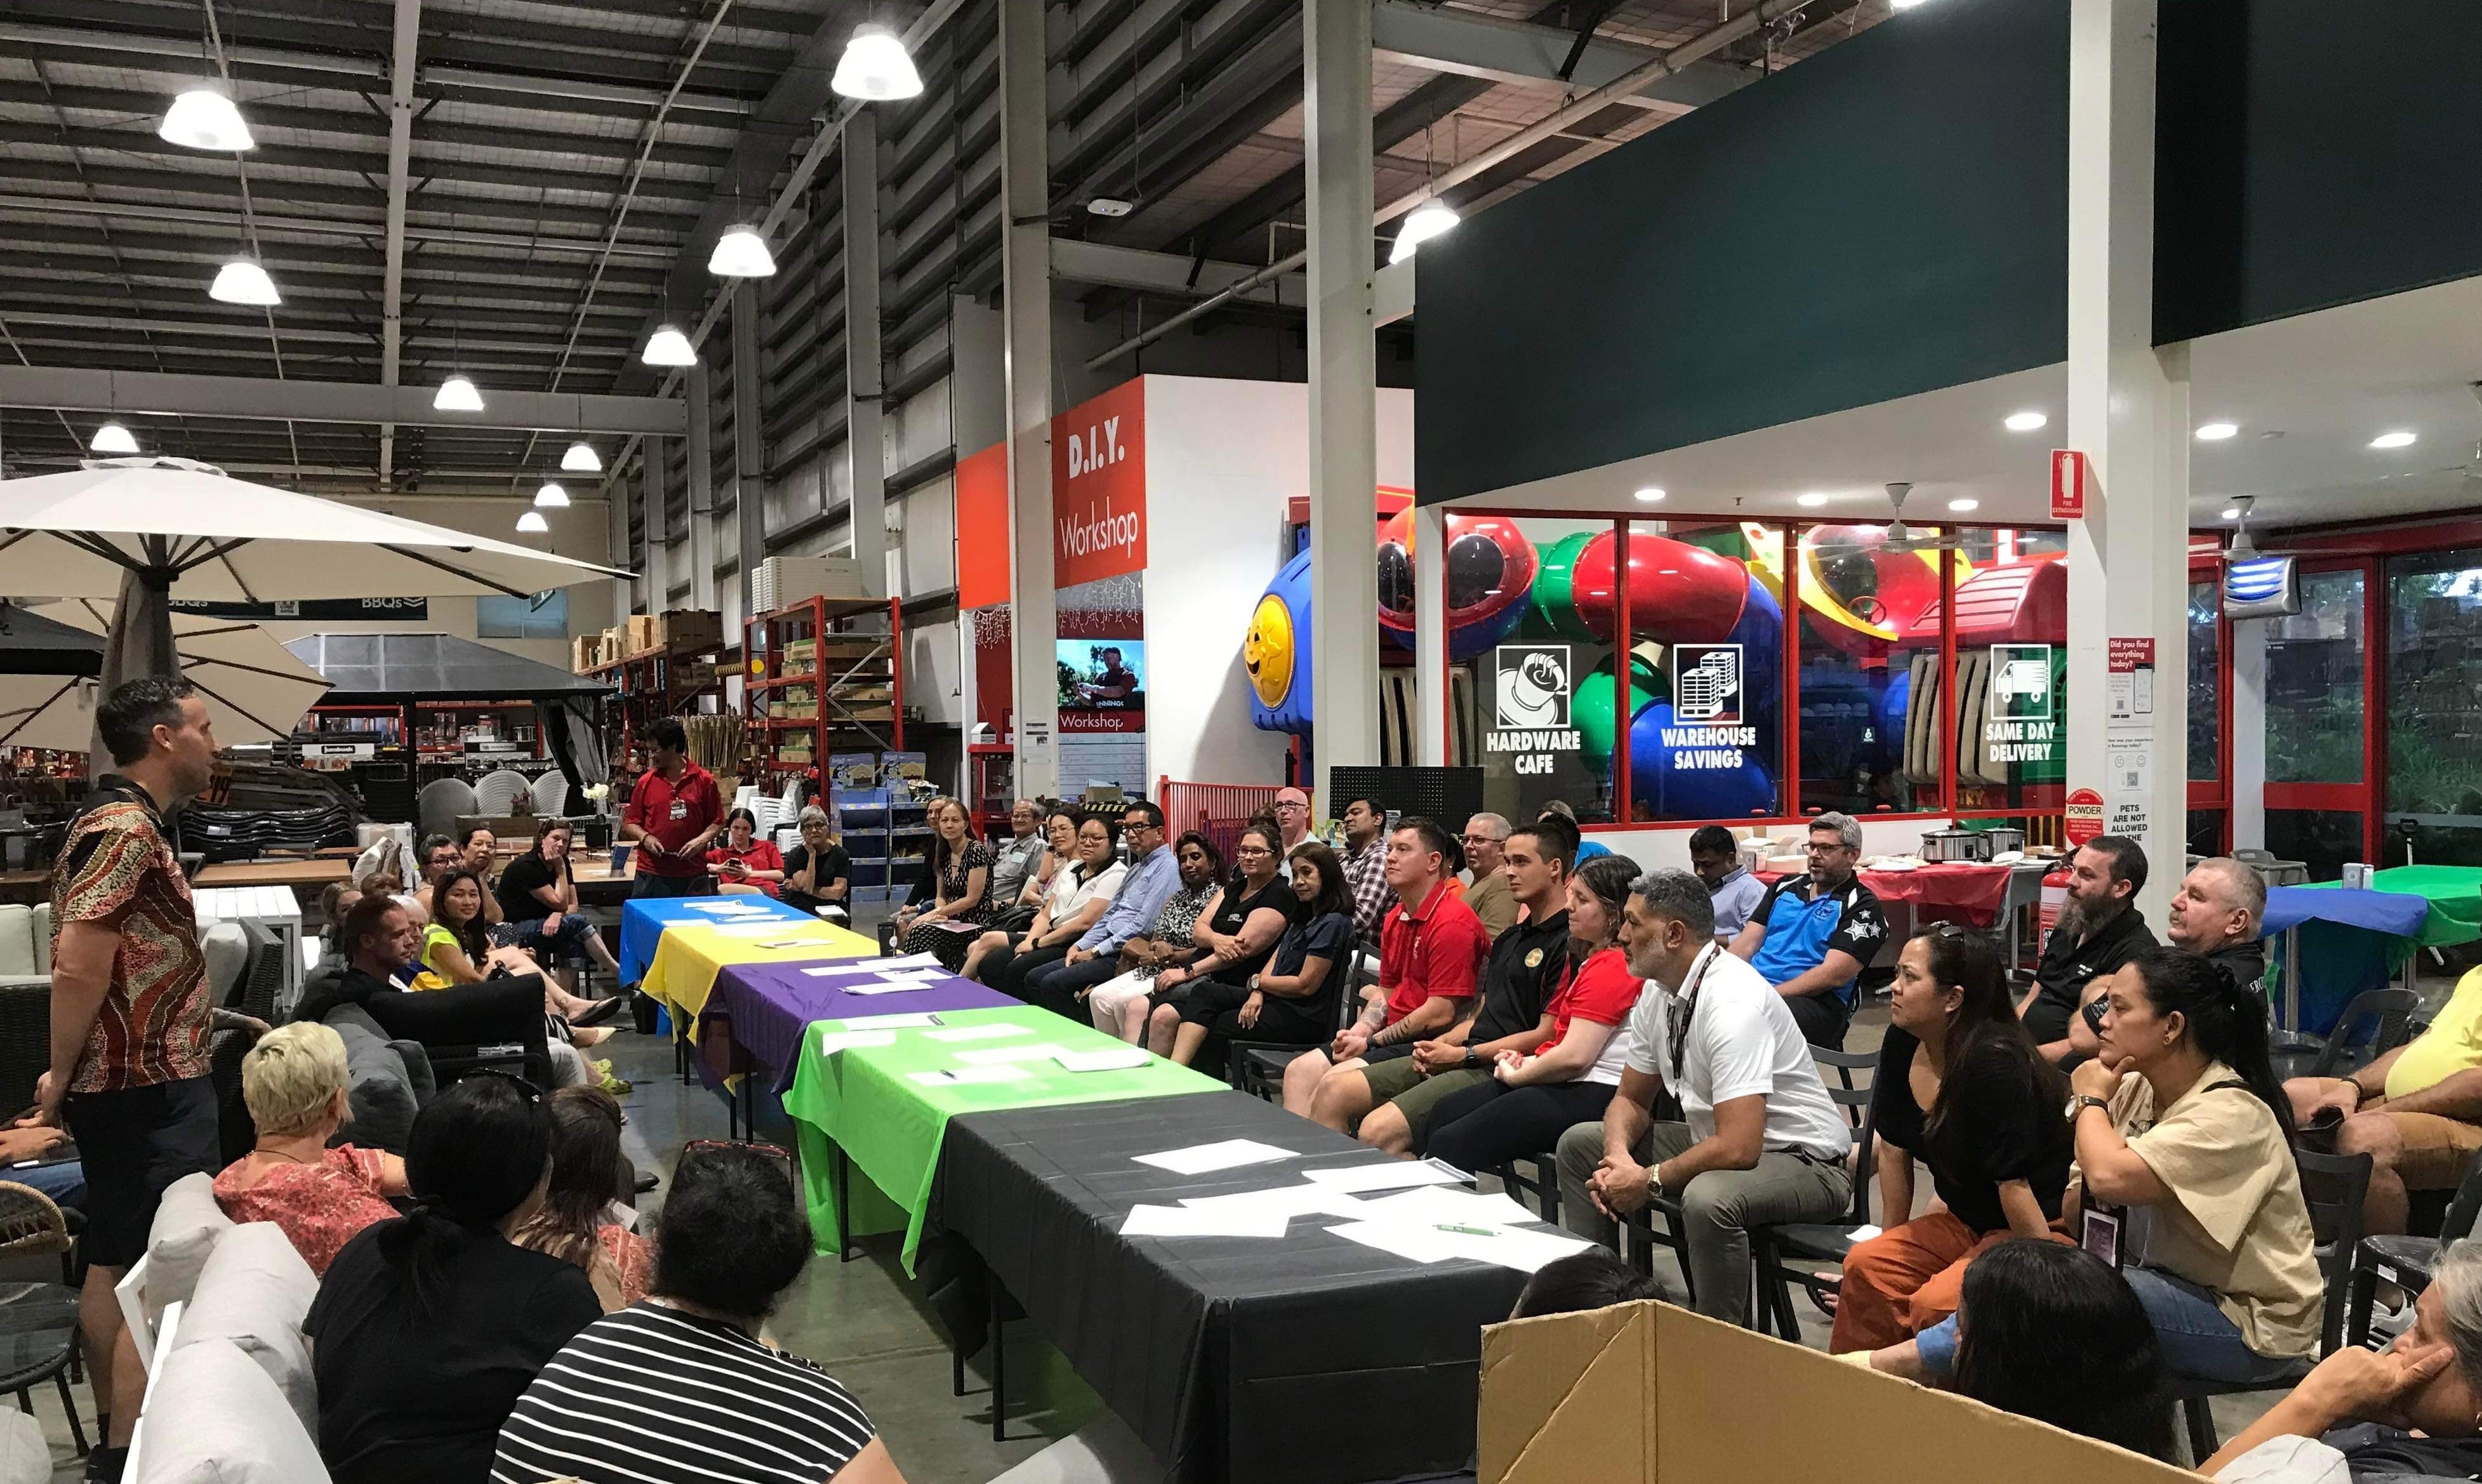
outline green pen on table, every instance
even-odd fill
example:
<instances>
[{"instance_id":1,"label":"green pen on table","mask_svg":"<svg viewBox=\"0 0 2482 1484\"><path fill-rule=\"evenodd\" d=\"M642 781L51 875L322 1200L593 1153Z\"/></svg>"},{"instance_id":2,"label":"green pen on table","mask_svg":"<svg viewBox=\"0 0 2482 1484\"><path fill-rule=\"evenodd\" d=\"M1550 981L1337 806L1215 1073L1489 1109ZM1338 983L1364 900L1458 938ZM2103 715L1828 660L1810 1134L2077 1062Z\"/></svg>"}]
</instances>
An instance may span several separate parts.
<instances>
[{"instance_id":1,"label":"green pen on table","mask_svg":"<svg viewBox=\"0 0 2482 1484\"><path fill-rule=\"evenodd\" d=\"M1445 1232L1489 1237L1499 1234L1495 1229L1459 1224L1437 1224L1434 1229Z\"/></svg>"}]
</instances>

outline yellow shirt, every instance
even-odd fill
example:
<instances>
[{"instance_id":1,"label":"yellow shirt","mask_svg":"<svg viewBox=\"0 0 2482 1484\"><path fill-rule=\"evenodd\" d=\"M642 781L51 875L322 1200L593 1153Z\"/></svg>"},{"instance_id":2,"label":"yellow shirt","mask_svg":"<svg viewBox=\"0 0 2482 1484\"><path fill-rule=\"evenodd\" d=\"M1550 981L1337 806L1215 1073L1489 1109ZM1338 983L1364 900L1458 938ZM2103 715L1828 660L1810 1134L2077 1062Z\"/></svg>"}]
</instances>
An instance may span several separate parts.
<instances>
[{"instance_id":1,"label":"yellow shirt","mask_svg":"<svg viewBox=\"0 0 2482 1484\"><path fill-rule=\"evenodd\" d=\"M2270 1358L2307 1358L2315 1353L2322 1315L2323 1279L2314 1255L2315 1238L2290 1149L2271 1109L2243 1085L2229 1067L2217 1063L2159 1117L2152 1108L2152 1086L2137 1073L2125 1076L2109 1106L2115 1127L2171 1193L2173 1200L2154 1208L2143 1254L2145 1264L2210 1290L2250 1349Z\"/></svg>"},{"instance_id":2,"label":"yellow shirt","mask_svg":"<svg viewBox=\"0 0 2482 1484\"><path fill-rule=\"evenodd\" d=\"M2431 1087L2456 1073L2482 1067L2482 967L2465 974L2428 1031L2408 1045L2389 1069L2384 1089L2387 1099L2399 1099Z\"/></svg>"},{"instance_id":3,"label":"yellow shirt","mask_svg":"<svg viewBox=\"0 0 2482 1484\"><path fill-rule=\"evenodd\" d=\"M426 928L420 961L423 967L409 986L410 991L418 992L451 988L461 982L444 971L436 957L436 950L443 945L462 950L462 946L449 928L435 921Z\"/></svg>"}]
</instances>

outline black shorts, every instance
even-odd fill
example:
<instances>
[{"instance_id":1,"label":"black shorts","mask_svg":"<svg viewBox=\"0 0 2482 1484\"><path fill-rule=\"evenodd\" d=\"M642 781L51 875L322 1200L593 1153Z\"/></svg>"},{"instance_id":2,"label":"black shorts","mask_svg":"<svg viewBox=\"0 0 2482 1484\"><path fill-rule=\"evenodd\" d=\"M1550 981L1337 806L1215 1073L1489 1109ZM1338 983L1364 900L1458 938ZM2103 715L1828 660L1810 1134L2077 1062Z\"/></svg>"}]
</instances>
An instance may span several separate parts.
<instances>
[{"instance_id":1,"label":"black shorts","mask_svg":"<svg viewBox=\"0 0 2482 1484\"><path fill-rule=\"evenodd\" d=\"M65 1101L66 1122L82 1158L88 1183L82 1249L90 1263L124 1270L146 1252L150 1227L164 1189L193 1172L213 1175L220 1167L218 1111L211 1080L202 1076L103 1093L71 1094Z\"/></svg>"}]
</instances>

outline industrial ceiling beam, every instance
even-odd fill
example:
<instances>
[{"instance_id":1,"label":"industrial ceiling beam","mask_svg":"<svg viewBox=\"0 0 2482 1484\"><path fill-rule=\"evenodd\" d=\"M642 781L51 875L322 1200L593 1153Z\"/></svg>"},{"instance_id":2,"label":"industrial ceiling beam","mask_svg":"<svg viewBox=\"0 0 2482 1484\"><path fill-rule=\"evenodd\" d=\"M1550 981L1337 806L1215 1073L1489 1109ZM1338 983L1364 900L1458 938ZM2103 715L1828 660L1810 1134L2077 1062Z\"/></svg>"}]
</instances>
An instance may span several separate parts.
<instances>
[{"instance_id":1,"label":"industrial ceiling beam","mask_svg":"<svg viewBox=\"0 0 2482 1484\"><path fill-rule=\"evenodd\" d=\"M1181 255L1056 237L1050 244L1053 276L1056 280L1162 294L1201 298L1220 293L1257 272L1253 266L1227 262L1194 260ZM1298 308L1307 304L1307 278L1296 272L1263 283L1240 297L1251 303Z\"/></svg>"},{"instance_id":2,"label":"industrial ceiling beam","mask_svg":"<svg viewBox=\"0 0 2482 1484\"><path fill-rule=\"evenodd\" d=\"M673 436L686 429L684 405L678 398L519 391L484 387L486 410L466 414L433 411L433 389L362 384L102 371L60 366L0 366L0 406L27 409L378 424L392 423L452 428L485 428L540 432Z\"/></svg>"},{"instance_id":3,"label":"industrial ceiling beam","mask_svg":"<svg viewBox=\"0 0 2482 1484\"><path fill-rule=\"evenodd\" d=\"M1567 86L1581 93L1594 91L1662 57L1662 51L1596 36L1582 45L1571 29L1405 0L1375 0L1373 7L1374 51L1380 56L1431 69L1506 83L1547 83ZM1627 105L1677 115L1710 102L1756 79L1749 69L1702 60L1615 99ZM1564 78L1561 69L1573 47L1578 50L1574 68Z\"/></svg>"}]
</instances>

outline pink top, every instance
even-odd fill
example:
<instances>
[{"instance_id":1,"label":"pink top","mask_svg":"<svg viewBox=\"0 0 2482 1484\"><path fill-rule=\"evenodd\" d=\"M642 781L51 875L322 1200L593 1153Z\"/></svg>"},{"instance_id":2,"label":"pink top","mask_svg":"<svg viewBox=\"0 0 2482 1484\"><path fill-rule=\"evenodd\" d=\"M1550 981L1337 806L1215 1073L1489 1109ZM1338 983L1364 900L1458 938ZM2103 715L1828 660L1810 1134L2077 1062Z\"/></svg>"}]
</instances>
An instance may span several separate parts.
<instances>
[{"instance_id":1,"label":"pink top","mask_svg":"<svg viewBox=\"0 0 2482 1484\"><path fill-rule=\"evenodd\" d=\"M644 1301L651 1278L652 1249L646 1239L625 1228L616 1225L604 1225L597 1230L597 1236L606 1256L617 1270L624 1307Z\"/></svg>"},{"instance_id":2,"label":"pink top","mask_svg":"<svg viewBox=\"0 0 2482 1484\"><path fill-rule=\"evenodd\" d=\"M364 1228L400 1214L382 1195L384 1153L348 1145L328 1149L319 1164L274 1164L253 1184L243 1185L247 1156L217 1175L213 1187L220 1206L234 1222L274 1222L282 1230L313 1271L323 1276L343 1246Z\"/></svg>"}]
</instances>

